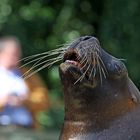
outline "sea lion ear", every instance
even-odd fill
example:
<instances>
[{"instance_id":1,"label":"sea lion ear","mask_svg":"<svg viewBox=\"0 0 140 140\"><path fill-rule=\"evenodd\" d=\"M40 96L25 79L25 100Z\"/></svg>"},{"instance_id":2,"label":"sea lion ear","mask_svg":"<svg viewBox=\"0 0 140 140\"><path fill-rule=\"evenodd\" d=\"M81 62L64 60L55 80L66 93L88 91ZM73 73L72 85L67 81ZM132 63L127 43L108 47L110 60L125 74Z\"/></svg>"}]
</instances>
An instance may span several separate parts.
<instances>
[{"instance_id":1,"label":"sea lion ear","mask_svg":"<svg viewBox=\"0 0 140 140\"><path fill-rule=\"evenodd\" d=\"M136 86L135 85L129 77L128 80L128 89L132 97L132 100L137 103L139 103L140 101L140 92Z\"/></svg>"}]
</instances>

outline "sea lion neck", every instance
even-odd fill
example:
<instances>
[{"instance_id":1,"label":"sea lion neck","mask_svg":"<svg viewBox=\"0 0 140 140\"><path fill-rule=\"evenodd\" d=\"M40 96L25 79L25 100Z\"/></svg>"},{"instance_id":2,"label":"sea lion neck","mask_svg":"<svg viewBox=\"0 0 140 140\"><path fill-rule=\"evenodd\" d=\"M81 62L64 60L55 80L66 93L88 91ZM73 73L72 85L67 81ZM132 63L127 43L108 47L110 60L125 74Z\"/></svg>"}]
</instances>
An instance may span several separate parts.
<instances>
[{"instance_id":1,"label":"sea lion neck","mask_svg":"<svg viewBox=\"0 0 140 140\"><path fill-rule=\"evenodd\" d=\"M88 125L88 124L92 124L96 130L101 129L107 127L106 125L109 125L109 123L120 116L129 111L135 107L135 103L134 103L130 94L127 90L127 77L122 80L121 83L116 85L116 81L110 83L110 81L106 79L102 84L95 88L88 87L81 84L82 83L78 83L74 86L73 81L71 81L71 76L69 77L63 74L60 69L60 75L63 87L64 92L65 110L65 121L70 122L68 121L73 122L73 124L81 122L82 124L84 123ZM120 91L124 93L120 95Z\"/></svg>"}]
</instances>

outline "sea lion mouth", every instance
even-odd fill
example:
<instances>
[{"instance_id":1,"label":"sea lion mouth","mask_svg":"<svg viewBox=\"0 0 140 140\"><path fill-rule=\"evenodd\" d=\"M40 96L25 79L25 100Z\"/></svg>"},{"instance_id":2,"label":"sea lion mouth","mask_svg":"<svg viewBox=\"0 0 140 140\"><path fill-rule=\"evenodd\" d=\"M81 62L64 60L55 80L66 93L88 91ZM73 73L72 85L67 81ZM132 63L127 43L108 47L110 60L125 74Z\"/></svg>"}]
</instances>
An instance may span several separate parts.
<instances>
[{"instance_id":1,"label":"sea lion mouth","mask_svg":"<svg viewBox=\"0 0 140 140\"><path fill-rule=\"evenodd\" d=\"M82 64L80 63L81 59L79 54L77 54L79 53L73 50L69 50L71 51L66 52L63 59L63 63L68 63L66 64L72 65L80 69L82 68Z\"/></svg>"},{"instance_id":2,"label":"sea lion mouth","mask_svg":"<svg viewBox=\"0 0 140 140\"><path fill-rule=\"evenodd\" d=\"M70 78L72 82L76 84L77 79L82 76L84 71L83 71L82 67L83 69L83 63L81 63L81 59L82 60L79 53L75 50L73 49L69 49L64 55L63 59L63 63L61 63L60 68L62 74L63 72L63 75L67 75L67 77L70 81ZM85 77L87 77L86 75Z\"/></svg>"}]
</instances>

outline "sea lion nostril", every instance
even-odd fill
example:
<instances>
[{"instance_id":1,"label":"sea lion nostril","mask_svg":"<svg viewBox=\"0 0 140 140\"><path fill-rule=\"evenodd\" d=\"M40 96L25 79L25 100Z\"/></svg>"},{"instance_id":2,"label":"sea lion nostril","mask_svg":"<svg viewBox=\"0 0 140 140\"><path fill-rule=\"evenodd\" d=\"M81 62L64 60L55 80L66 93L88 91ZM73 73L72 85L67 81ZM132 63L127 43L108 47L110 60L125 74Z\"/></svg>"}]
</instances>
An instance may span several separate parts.
<instances>
[{"instance_id":1,"label":"sea lion nostril","mask_svg":"<svg viewBox=\"0 0 140 140\"><path fill-rule=\"evenodd\" d=\"M91 38L91 36L86 36L82 38L82 42L83 41L87 40Z\"/></svg>"}]
</instances>

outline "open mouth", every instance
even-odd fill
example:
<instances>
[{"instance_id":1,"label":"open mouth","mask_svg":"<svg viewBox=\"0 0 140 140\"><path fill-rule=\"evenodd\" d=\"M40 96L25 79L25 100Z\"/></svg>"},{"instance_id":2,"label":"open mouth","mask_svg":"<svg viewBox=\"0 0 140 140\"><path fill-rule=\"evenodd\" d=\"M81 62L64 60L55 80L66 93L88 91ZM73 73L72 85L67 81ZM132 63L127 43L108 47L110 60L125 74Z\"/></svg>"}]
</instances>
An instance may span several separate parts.
<instances>
[{"instance_id":1,"label":"open mouth","mask_svg":"<svg viewBox=\"0 0 140 140\"><path fill-rule=\"evenodd\" d=\"M80 62L80 57L78 53L73 50L66 52L64 56L63 62L66 63L67 63L71 65L73 65L79 68L83 67L82 66Z\"/></svg>"},{"instance_id":2,"label":"open mouth","mask_svg":"<svg viewBox=\"0 0 140 140\"><path fill-rule=\"evenodd\" d=\"M74 50L71 50L67 51L64 55L63 61L66 65L67 63L71 71L73 71L73 75L74 73L76 77L76 81L75 83L78 83L76 82L81 80L81 79L85 79L89 80L89 72L88 74L89 67L86 65L89 65L85 62L84 61L83 59L86 59L84 58L82 58L79 53ZM82 74L84 78L81 78Z\"/></svg>"}]
</instances>

